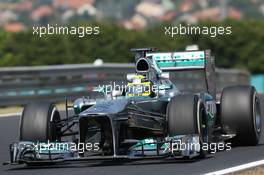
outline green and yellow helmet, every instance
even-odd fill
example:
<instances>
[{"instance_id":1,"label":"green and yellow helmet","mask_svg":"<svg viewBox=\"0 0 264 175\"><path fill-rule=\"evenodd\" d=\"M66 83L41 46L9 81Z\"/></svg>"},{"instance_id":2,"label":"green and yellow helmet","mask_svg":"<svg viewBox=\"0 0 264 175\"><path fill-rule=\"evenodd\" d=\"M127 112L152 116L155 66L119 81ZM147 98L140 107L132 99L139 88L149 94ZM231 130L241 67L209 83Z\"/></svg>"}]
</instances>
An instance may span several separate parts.
<instances>
[{"instance_id":1,"label":"green and yellow helmet","mask_svg":"<svg viewBox=\"0 0 264 175\"><path fill-rule=\"evenodd\" d=\"M131 96L129 97L136 96L150 96L152 93L152 82L147 79L144 75L134 75L132 78L132 82L128 83L127 86L127 96Z\"/></svg>"}]
</instances>

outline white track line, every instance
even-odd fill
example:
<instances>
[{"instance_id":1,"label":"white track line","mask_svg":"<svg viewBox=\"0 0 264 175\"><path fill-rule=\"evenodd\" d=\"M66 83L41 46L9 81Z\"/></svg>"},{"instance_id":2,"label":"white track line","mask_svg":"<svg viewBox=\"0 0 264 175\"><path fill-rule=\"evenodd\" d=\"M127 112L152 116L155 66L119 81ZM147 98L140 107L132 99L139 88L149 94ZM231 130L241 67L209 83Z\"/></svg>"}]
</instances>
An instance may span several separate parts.
<instances>
[{"instance_id":1,"label":"white track line","mask_svg":"<svg viewBox=\"0 0 264 175\"><path fill-rule=\"evenodd\" d=\"M223 169L221 170L208 173L204 174L207 175L222 175L235 172L240 171L247 169L253 168L261 165L264 165L264 159L262 160L256 161L240 165L225 169Z\"/></svg>"},{"instance_id":2,"label":"white track line","mask_svg":"<svg viewBox=\"0 0 264 175\"><path fill-rule=\"evenodd\" d=\"M23 113L19 112L17 113L12 113L4 114L0 114L0 118L3 117L8 117L15 116L19 116Z\"/></svg>"}]
</instances>

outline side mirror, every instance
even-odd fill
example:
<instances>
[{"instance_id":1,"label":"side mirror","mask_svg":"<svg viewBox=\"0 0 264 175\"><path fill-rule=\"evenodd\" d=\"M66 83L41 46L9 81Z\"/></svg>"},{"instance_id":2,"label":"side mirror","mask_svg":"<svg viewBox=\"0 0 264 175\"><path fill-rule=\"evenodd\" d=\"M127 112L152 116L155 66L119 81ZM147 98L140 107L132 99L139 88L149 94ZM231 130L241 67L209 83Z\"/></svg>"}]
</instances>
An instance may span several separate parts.
<instances>
[{"instance_id":1,"label":"side mirror","mask_svg":"<svg viewBox=\"0 0 264 175\"><path fill-rule=\"evenodd\" d=\"M127 81L132 82L133 78L137 75L133 73L129 74L127 74Z\"/></svg>"},{"instance_id":2,"label":"side mirror","mask_svg":"<svg viewBox=\"0 0 264 175\"><path fill-rule=\"evenodd\" d=\"M170 77L170 76L169 72L162 72L159 76L160 78L169 79Z\"/></svg>"},{"instance_id":3,"label":"side mirror","mask_svg":"<svg viewBox=\"0 0 264 175\"><path fill-rule=\"evenodd\" d=\"M115 97L122 96L123 94L123 92L119 90L113 90L112 92L112 96Z\"/></svg>"}]
</instances>

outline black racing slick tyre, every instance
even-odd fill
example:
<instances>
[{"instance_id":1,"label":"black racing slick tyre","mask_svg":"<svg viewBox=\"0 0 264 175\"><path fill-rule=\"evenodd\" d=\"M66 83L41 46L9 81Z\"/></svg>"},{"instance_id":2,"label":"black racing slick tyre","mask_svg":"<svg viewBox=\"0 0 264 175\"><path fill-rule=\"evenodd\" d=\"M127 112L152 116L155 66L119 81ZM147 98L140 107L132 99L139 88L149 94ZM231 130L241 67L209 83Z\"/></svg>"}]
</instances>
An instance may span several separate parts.
<instances>
[{"instance_id":1,"label":"black racing slick tyre","mask_svg":"<svg viewBox=\"0 0 264 175\"><path fill-rule=\"evenodd\" d=\"M259 141L260 137L262 124L261 125L261 120L260 103L258 95L254 87L252 86L231 86L233 87L228 87L223 90L221 98L221 117L220 119L222 127L225 133L232 133L236 135L231 141L233 145L240 146L250 146L257 145Z\"/></svg>"},{"instance_id":2,"label":"black racing slick tyre","mask_svg":"<svg viewBox=\"0 0 264 175\"><path fill-rule=\"evenodd\" d=\"M204 110L204 107L201 101L197 95L191 94L188 94L184 95L178 95L172 98L169 103L167 107L168 132L169 136L179 135L196 134L200 134L201 132L201 128L202 118Z\"/></svg>"},{"instance_id":3,"label":"black racing slick tyre","mask_svg":"<svg viewBox=\"0 0 264 175\"><path fill-rule=\"evenodd\" d=\"M56 124L60 120L60 116L59 112L53 103L45 101L34 101L36 102L32 102L25 106L20 121L20 141L59 141L60 139L60 129Z\"/></svg>"},{"instance_id":4,"label":"black racing slick tyre","mask_svg":"<svg viewBox=\"0 0 264 175\"><path fill-rule=\"evenodd\" d=\"M204 143L205 139L204 134L204 129L206 128L202 128L206 125L205 116L205 110L204 106L202 102L198 96L193 94L182 94L184 95L179 95L172 97L167 107L167 132L169 136L181 135L198 134L200 137L200 144ZM203 151L200 152L200 157L202 158L207 154Z\"/></svg>"}]
</instances>

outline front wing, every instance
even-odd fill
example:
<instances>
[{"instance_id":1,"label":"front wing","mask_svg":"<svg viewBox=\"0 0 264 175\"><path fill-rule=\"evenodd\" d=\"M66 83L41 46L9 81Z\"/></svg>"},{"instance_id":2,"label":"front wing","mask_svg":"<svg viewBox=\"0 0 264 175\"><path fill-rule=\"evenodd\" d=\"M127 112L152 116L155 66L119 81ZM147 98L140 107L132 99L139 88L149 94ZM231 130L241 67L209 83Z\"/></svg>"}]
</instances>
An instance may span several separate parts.
<instances>
[{"instance_id":1,"label":"front wing","mask_svg":"<svg viewBox=\"0 0 264 175\"><path fill-rule=\"evenodd\" d=\"M56 149L47 149L53 144L49 143L42 143L42 145L32 142L16 142L10 145L9 149L10 155L10 161L4 163L4 165L8 164L15 165L19 164L36 165L43 165L58 164L68 162L96 161L107 160L130 160L155 159L166 159L187 158L191 159L199 156L201 151L199 141L199 135L178 135L180 136L167 137L160 141L151 138L138 141L136 144L129 148L128 154L124 155L120 155L104 156L99 152L95 153L91 153L87 156L83 156L83 154L79 154L77 150L70 150L69 147L56 147ZM61 146L62 145L69 145L72 143L66 142L60 142ZM45 149L42 149L44 145ZM58 144L59 142L55 142Z\"/></svg>"}]
</instances>

